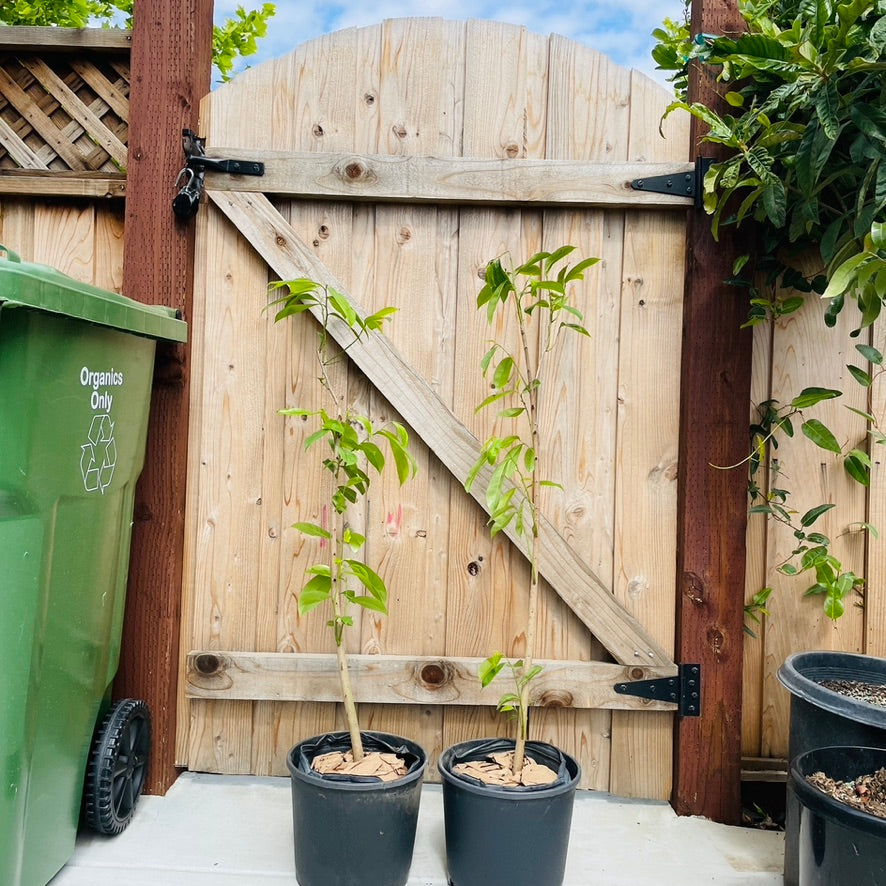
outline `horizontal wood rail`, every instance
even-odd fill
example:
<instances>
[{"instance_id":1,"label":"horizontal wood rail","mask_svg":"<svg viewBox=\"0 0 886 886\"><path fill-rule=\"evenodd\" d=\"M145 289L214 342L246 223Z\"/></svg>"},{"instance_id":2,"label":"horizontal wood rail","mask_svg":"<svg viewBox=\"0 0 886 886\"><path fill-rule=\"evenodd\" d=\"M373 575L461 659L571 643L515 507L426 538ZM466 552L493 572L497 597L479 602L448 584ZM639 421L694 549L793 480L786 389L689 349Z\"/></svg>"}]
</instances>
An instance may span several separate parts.
<instances>
[{"instance_id":1,"label":"horizontal wood rail","mask_svg":"<svg viewBox=\"0 0 886 886\"><path fill-rule=\"evenodd\" d=\"M126 174L122 173L18 170L4 170L0 176L0 194L14 195L101 198L123 198L126 193Z\"/></svg>"},{"instance_id":2,"label":"horizontal wood rail","mask_svg":"<svg viewBox=\"0 0 886 886\"><path fill-rule=\"evenodd\" d=\"M335 702L342 698L336 655L316 653L270 653L219 651L193 651L187 656L187 697L244 700ZM436 705L496 705L502 689L497 685L483 690L476 675L481 658L378 655L349 655L356 701L366 703L402 703ZM533 683L534 705L551 707L673 711L677 706L668 702L647 700L614 692L615 683L674 676L674 669L630 666L600 662L548 661L536 662L545 668ZM505 676L497 682L507 685Z\"/></svg>"},{"instance_id":3,"label":"horizontal wood rail","mask_svg":"<svg viewBox=\"0 0 886 886\"><path fill-rule=\"evenodd\" d=\"M265 174L260 177L231 175L207 171L206 184L209 189L258 192L304 198L437 204L528 205L570 207L639 208L681 209L693 204L693 197L685 194L686 187L695 181L695 164L637 163L611 163L599 164L565 160L520 159L502 160L376 155L345 153L252 151L212 146L211 154L216 158L264 162ZM631 180L673 174L674 193L664 194L632 189Z\"/></svg>"},{"instance_id":4,"label":"horizontal wood rail","mask_svg":"<svg viewBox=\"0 0 886 886\"><path fill-rule=\"evenodd\" d=\"M13 27L0 27L0 52L19 51L26 51L39 54L64 51L80 50L126 53L130 51L132 39L132 30L117 28L87 28L81 29L52 27L17 26Z\"/></svg>"}]
</instances>

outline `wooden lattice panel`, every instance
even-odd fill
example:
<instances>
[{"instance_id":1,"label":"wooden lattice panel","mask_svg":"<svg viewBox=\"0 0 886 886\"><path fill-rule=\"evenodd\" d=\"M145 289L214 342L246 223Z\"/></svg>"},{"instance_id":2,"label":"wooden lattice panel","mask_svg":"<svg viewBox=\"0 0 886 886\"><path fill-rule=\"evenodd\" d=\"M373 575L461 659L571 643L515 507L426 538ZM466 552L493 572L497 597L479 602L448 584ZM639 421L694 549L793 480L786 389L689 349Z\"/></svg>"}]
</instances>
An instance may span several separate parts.
<instances>
[{"instance_id":1,"label":"wooden lattice panel","mask_svg":"<svg viewBox=\"0 0 886 886\"><path fill-rule=\"evenodd\" d=\"M0 52L0 170L47 170L85 173L125 171L127 148L130 74L128 57L105 54L86 56L82 53L37 55L18 52Z\"/></svg>"}]
</instances>

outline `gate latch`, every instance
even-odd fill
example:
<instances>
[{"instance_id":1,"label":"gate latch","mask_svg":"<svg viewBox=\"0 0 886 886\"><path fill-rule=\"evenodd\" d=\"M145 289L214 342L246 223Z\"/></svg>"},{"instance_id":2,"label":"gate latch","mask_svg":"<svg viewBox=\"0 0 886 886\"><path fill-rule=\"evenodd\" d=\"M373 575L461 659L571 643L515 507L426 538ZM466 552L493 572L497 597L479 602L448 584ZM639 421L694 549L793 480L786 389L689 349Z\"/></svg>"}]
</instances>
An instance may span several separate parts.
<instances>
[{"instance_id":1,"label":"gate latch","mask_svg":"<svg viewBox=\"0 0 886 886\"><path fill-rule=\"evenodd\" d=\"M182 129L182 144L186 159L186 165L179 173L174 186L181 188L171 204L174 212L179 218L188 219L196 216L204 186L205 169L231 174L263 176L265 169L263 162L212 158L206 157L204 152L205 140L198 137L192 130Z\"/></svg>"},{"instance_id":2,"label":"gate latch","mask_svg":"<svg viewBox=\"0 0 886 886\"><path fill-rule=\"evenodd\" d=\"M677 676L627 682L615 684L614 691L618 694L629 695L645 699L677 703L680 717L700 717L701 687L701 666L697 664L683 664L678 666Z\"/></svg>"}]
</instances>

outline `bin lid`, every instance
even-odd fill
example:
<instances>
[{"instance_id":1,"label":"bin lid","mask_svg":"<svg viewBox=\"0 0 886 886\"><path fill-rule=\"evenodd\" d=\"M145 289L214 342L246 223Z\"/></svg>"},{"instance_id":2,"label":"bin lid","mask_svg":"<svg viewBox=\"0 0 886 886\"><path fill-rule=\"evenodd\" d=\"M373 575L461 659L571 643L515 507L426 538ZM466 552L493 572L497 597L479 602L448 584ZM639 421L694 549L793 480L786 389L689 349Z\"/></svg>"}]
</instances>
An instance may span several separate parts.
<instances>
[{"instance_id":1,"label":"bin lid","mask_svg":"<svg viewBox=\"0 0 886 886\"><path fill-rule=\"evenodd\" d=\"M49 266L21 261L15 253L0 245L0 309L10 307L26 307L61 315L151 338L182 342L187 341L187 324L178 318L176 309L164 306L143 304L127 297L80 282Z\"/></svg>"}]
</instances>

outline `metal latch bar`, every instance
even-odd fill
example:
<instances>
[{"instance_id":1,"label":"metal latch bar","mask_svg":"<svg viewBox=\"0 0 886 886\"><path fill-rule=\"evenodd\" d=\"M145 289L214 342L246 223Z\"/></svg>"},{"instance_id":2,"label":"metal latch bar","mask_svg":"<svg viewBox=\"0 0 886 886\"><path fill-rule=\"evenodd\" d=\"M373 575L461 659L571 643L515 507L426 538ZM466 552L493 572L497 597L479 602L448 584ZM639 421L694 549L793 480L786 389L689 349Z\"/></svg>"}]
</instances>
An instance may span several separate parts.
<instances>
[{"instance_id":1,"label":"metal latch bar","mask_svg":"<svg viewBox=\"0 0 886 886\"><path fill-rule=\"evenodd\" d=\"M619 683L614 685L614 691L618 694L628 695L645 699L670 702L677 704L680 717L700 717L701 687L701 666L697 664L683 664L678 666L677 676Z\"/></svg>"},{"instance_id":2,"label":"metal latch bar","mask_svg":"<svg viewBox=\"0 0 886 886\"><path fill-rule=\"evenodd\" d=\"M172 204L173 211L179 218L190 219L197 214L204 187L205 170L210 170L230 174L257 176L264 176L265 167L263 162L205 157L205 140L200 138L192 130L182 129L182 145L186 161L176 180L176 187L181 186Z\"/></svg>"}]
</instances>

